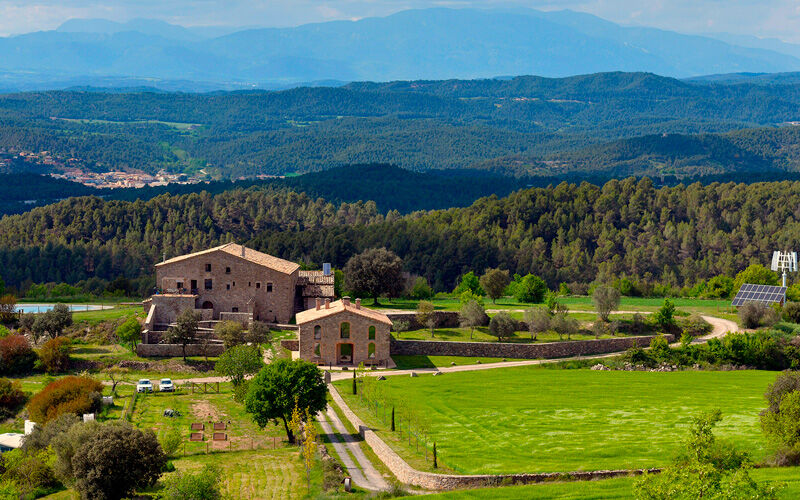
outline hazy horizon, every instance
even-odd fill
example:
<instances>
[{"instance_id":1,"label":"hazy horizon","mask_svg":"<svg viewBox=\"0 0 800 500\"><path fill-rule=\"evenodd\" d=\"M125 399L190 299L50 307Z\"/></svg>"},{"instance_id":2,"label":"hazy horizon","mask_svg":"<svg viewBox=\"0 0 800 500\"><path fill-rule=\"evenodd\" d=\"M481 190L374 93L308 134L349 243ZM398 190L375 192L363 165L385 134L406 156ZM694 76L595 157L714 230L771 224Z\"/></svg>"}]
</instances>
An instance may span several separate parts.
<instances>
[{"instance_id":1,"label":"hazy horizon","mask_svg":"<svg viewBox=\"0 0 800 500\"><path fill-rule=\"evenodd\" d=\"M800 43L800 7L789 0L732 0L674 0L643 3L633 0L541 0L519 1L497 0L447 0L438 1L406 0L282 0L267 2L256 2L241 0L173 0L166 2L151 0L114 0L99 2L92 0L0 0L0 35L5 36L55 29L69 19L105 19L117 22L126 22L133 19L155 19L187 27L288 27L311 23L338 20L355 20L367 17L381 17L408 9L438 7L463 8L530 8L542 10L568 9L591 14L622 25L651 27L691 34L735 34L777 39L790 43Z\"/></svg>"}]
</instances>

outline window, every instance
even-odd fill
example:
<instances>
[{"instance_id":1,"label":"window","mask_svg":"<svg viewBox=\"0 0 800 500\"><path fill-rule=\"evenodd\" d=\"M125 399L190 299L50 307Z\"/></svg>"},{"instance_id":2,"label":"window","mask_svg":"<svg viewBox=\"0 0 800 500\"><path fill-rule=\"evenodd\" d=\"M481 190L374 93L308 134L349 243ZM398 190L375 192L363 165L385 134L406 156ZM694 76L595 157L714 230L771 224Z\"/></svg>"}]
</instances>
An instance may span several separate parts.
<instances>
[{"instance_id":1,"label":"window","mask_svg":"<svg viewBox=\"0 0 800 500\"><path fill-rule=\"evenodd\" d=\"M261 283L260 282L256 282L256 288L259 289L260 289L261 285Z\"/></svg>"},{"instance_id":2,"label":"window","mask_svg":"<svg viewBox=\"0 0 800 500\"><path fill-rule=\"evenodd\" d=\"M207 272L211 272L211 265L210 263L206 263L205 267L206 271Z\"/></svg>"},{"instance_id":3,"label":"window","mask_svg":"<svg viewBox=\"0 0 800 500\"><path fill-rule=\"evenodd\" d=\"M345 339L350 338L350 323L346 322L344 322L340 324L340 338L341 338Z\"/></svg>"},{"instance_id":4,"label":"window","mask_svg":"<svg viewBox=\"0 0 800 500\"><path fill-rule=\"evenodd\" d=\"M226 290L230 290L231 286L229 283L227 284L226 285Z\"/></svg>"},{"instance_id":5,"label":"window","mask_svg":"<svg viewBox=\"0 0 800 500\"><path fill-rule=\"evenodd\" d=\"M226 267L225 272L226 274L230 274L231 273L231 269L230 267Z\"/></svg>"},{"instance_id":6,"label":"window","mask_svg":"<svg viewBox=\"0 0 800 500\"><path fill-rule=\"evenodd\" d=\"M376 351L375 343L369 343L368 348L368 358L370 359L374 359L375 357L375 349Z\"/></svg>"},{"instance_id":7,"label":"window","mask_svg":"<svg viewBox=\"0 0 800 500\"><path fill-rule=\"evenodd\" d=\"M193 293L197 290L197 280L191 280L191 289Z\"/></svg>"},{"instance_id":8,"label":"window","mask_svg":"<svg viewBox=\"0 0 800 500\"><path fill-rule=\"evenodd\" d=\"M236 281L232 282L232 287L235 287L235 282Z\"/></svg>"},{"instance_id":9,"label":"window","mask_svg":"<svg viewBox=\"0 0 800 500\"><path fill-rule=\"evenodd\" d=\"M239 311L238 307L233 307L232 310L233 313L238 313Z\"/></svg>"},{"instance_id":10,"label":"window","mask_svg":"<svg viewBox=\"0 0 800 500\"><path fill-rule=\"evenodd\" d=\"M205 291L206 290L212 290L213 286L212 279L205 279L204 284Z\"/></svg>"},{"instance_id":11,"label":"window","mask_svg":"<svg viewBox=\"0 0 800 500\"><path fill-rule=\"evenodd\" d=\"M183 289L183 282L179 281L177 282L176 283L176 288L180 290L181 289Z\"/></svg>"},{"instance_id":12,"label":"window","mask_svg":"<svg viewBox=\"0 0 800 500\"><path fill-rule=\"evenodd\" d=\"M321 339L321 327L320 325L316 325L314 328L314 339Z\"/></svg>"},{"instance_id":13,"label":"window","mask_svg":"<svg viewBox=\"0 0 800 500\"><path fill-rule=\"evenodd\" d=\"M314 346L313 355L318 358L321 357L320 348L320 343L315 343Z\"/></svg>"},{"instance_id":14,"label":"window","mask_svg":"<svg viewBox=\"0 0 800 500\"><path fill-rule=\"evenodd\" d=\"M266 285L266 291L268 292L272 292L273 290L273 284L270 282L269 281Z\"/></svg>"},{"instance_id":15,"label":"window","mask_svg":"<svg viewBox=\"0 0 800 500\"><path fill-rule=\"evenodd\" d=\"M252 286L252 282L248 282L248 287L251 287Z\"/></svg>"},{"instance_id":16,"label":"window","mask_svg":"<svg viewBox=\"0 0 800 500\"><path fill-rule=\"evenodd\" d=\"M370 326L368 330L368 339L370 340L374 340L376 337L376 330L375 326Z\"/></svg>"}]
</instances>

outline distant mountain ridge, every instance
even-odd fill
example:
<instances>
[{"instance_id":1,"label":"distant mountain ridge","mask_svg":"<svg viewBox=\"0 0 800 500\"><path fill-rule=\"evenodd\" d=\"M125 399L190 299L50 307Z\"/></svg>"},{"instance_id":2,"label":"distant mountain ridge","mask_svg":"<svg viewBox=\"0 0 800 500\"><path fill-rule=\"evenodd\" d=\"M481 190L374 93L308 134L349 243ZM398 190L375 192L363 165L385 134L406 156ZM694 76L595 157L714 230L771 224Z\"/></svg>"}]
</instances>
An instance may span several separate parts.
<instances>
[{"instance_id":1,"label":"distant mountain ridge","mask_svg":"<svg viewBox=\"0 0 800 500\"><path fill-rule=\"evenodd\" d=\"M529 9L501 9L487 10L434 8L404 11L385 17L311 24L290 28L263 28L234 31L226 27L187 28L153 20L137 19L124 23L102 20L70 20L56 30L0 38L0 90L53 88L52 83L84 78L74 85L97 86L93 79L136 79L141 87L148 78L159 88L163 81L202 81L226 89L281 86L305 81L375 81L460 78L490 78L500 75L533 74L552 77L610 71L642 71L677 77L743 72L762 73L800 71L800 58L761 47L746 47L703 36L687 35L649 28L624 27L588 14L564 10L546 12Z\"/></svg>"}]
</instances>

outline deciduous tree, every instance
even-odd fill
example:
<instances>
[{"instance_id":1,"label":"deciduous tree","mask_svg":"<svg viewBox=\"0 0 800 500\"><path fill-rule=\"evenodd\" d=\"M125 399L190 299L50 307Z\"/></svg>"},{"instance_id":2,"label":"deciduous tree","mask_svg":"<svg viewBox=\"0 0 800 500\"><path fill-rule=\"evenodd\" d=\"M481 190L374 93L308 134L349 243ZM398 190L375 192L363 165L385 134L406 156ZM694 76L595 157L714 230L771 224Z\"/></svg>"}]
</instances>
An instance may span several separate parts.
<instances>
[{"instance_id":1,"label":"deciduous tree","mask_svg":"<svg viewBox=\"0 0 800 500\"><path fill-rule=\"evenodd\" d=\"M195 338L200 318L199 314L190 309L186 309L180 313L176 319L176 324L172 326L165 332L164 337L168 342L180 344L182 347L183 360L186 361L186 345L190 343Z\"/></svg>"},{"instance_id":2,"label":"deciduous tree","mask_svg":"<svg viewBox=\"0 0 800 500\"><path fill-rule=\"evenodd\" d=\"M475 327L485 325L486 313L484 307L475 300L471 300L464 305L463 304L459 313L459 322L460 326L470 328L470 339L472 339Z\"/></svg>"},{"instance_id":3,"label":"deciduous tree","mask_svg":"<svg viewBox=\"0 0 800 500\"><path fill-rule=\"evenodd\" d=\"M504 292L510 281L510 277L507 270L495 269L487 269L483 276L480 279L480 285L486 293L492 300L493 303L496 303L496 299L502 297Z\"/></svg>"},{"instance_id":4,"label":"deciduous tree","mask_svg":"<svg viewBox=\"0 0 800 500\"><path fill-rule=\"evenodd\" d=\"M356 295L364 294L373 298L375 304L377 304L381 294L392 297L399 295L403 287L403 264L401 259L391 251L384 248L372 248L354 256L349 259L344 269L347 288Z\"/></svg>"},{"instance_id":5,"label":"deciduous tree","mask_svg":"<svg viewBox=\"0 0 800 500\"><path fill-rule=\"evenodd\" d=\"M620 301L620 292L616 288L605 285L598 285L592 294L592 301L599 316L602 321L607 321L611 312L618 308Z\"/></svg>"},{"instance_id":6,"label":"deciduous tree","mask_svg":"<svg viewBox=\"0 0 800 500\"><path fill-rule=\"evenodd\" d=\"M251 380L245 400L245 410L251 414L254 421L262 428L271 422L282 422L286 431L289 442L294 443L295 437L288 425L292 410L296 404L314 414L325 409L327 405L327 389L320 370L314 364L301 360L278 359L267 365Z\"/></svg>"}]
</instances>

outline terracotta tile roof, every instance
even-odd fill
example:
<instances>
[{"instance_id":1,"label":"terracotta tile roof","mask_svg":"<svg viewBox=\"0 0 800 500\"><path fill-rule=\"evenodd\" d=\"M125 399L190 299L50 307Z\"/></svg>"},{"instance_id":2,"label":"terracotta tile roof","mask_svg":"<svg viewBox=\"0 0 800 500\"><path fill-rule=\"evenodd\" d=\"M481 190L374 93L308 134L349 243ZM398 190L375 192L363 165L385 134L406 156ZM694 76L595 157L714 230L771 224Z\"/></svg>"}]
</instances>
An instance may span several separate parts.
<instances>
[{"instance_id":1,"label":"terracotta tile roof","mask_svg":"<svg viewBox=\"0 0 800 500\"><path fill-rule=\"evenodd\" d=\"M208 254L219 251L232 255L286 274L291 274L300 267L299 264L282 259L233 243L229 243L224 245L193 253L172 258L160 263L156 264L156 267L165 265ZM244 256L242 256L242 249L244 249Z\"/></svg>"},{"instance_id":2,"label":"terracotta tile roof","mask_svg":"<svg viewBox=\"0 0 800 500\"><path fill-rule=\"evenodd\" d=\"M296 324L300 325L306 323L318 320L327 316L341 313L346 311L354 314L363 316L385 324L392 325L391 320L384 314L378 311L368 309L363 306L358 309L353 301L349 305L345 305L343 301L339 300L330 303L330 307L326 309L323 304L319 310L313 308L296 314Z\"/></svg>"}]
</instances>

